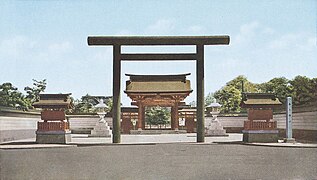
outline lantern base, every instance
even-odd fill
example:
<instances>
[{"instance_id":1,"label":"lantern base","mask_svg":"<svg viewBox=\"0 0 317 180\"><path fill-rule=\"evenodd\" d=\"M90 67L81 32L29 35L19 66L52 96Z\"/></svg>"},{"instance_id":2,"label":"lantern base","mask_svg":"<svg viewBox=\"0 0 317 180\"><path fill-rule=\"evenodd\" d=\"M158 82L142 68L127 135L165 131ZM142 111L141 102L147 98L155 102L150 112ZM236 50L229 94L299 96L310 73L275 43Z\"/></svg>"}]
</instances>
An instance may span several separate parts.
<instances>
[{"instance_id":1,"label":"lantern base","mask_svg":"<svg viewBox=\"0 0 317 180\"><path fill-rule=\"evenodd\" d=\"M278 142L279 137L278 134L278 130L244 130L242 131L243 135L243 142L247 142L250 143L254 142L267 143L271 143Z\"/></svg>"},{"instance_id":2,"label":"lantern base","mask_svg":"<svg viewBox=\"0 0 317 180\"><path fill-rule=\"evenodd\" d=\"M110 127L109 127L107 122L103 123L104 122L97 122L96 125L92 131L91 129L91 135L90 133L89 137L111 137L112 131L111 129L110 131Z\"/></svg>"},{"instance_id":3,"label":"lantern base","mask_svg":"<svg viewBox=\"0 0 317 180\"><path fill-rule=\"evenodd\" d=\"M43 144L66 144L71 142L71 132L68 130L64 131L36 131L36 143Z\"/></svg>"},{"instance_id":4,"label":"lantern base","mask_svg":"<svg viewBox=\"0 0 317 180\"><path fill-rule=\"evenodd\" d=\"M226 134L226 131L220 123L220 122L216 120L212 120L207 128L206 133L207 138L209 136L228 136L230 135Z\"/></svg>"}]
</instances>

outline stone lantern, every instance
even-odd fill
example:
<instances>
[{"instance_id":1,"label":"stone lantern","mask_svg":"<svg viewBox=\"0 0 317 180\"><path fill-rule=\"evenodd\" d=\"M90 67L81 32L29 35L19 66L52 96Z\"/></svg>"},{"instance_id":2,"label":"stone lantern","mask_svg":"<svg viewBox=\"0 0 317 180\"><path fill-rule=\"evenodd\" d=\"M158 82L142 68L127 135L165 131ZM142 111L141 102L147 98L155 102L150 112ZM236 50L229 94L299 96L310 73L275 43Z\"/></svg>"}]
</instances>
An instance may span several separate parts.
<instances>
[{"instance_id":1,"label":"stone lantern","mask_svg":"<svg viewBox=\"0 0 317 180\"><path fill-rule=\"evenodd\" d=\"M209 124L206 130L206 136L229 136L226 133L226 131L218 120L217 117L219 115L221 106L219 103L215 102L213 102L206 108L208 113L212 115L212 119Z\"/></svg>"},{"instance_id":2,"label":"stone lantern","mask_svg":"<svg viewBox=\"0 0 317 180\"><path fill-rule=\"evenodd\" d=\"M108 110L108 106L105 104L103 99L101 98L100 97L99 102L95 107L97 109L97 113L100 119L99 120L96 124L96 125L92 131L91 129L91 133L90 137L111 137L112 131L111 131L109 126L104 117L108 113L104 110Z\"/></svg>"},{"instance_id":3,"label":"stone lantern","mask_svg":"<svg viewBox=\"0 0 317 180\"><path fill-rule=\"evenodd\" d=\"M99 102L95 107L97 110L97 114L98 114L100 118L99 123L107 123L104 118L107 113L105 110L108 110L108 108L106 104L105 104L103 99L100 99Z\"/></svg>"}]
</instances>

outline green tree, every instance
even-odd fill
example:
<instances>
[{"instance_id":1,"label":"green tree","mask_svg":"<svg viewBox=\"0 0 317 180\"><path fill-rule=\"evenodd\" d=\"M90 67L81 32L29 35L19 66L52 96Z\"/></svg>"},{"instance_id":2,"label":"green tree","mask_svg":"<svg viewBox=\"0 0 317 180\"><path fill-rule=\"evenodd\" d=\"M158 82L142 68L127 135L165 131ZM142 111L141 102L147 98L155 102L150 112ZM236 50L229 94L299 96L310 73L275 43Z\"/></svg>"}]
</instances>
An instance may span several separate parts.
<instances>
[{"instance_id":1,"label":"green tree","mask_svg":"<svg viewBox=\"0 0 317 180\"><path fill-rule=\"evenodd\" d=\"M315 100L316 100L316 87L317 85L316 78L311 79L305 76L297 76L292 80L290 81L292 94L294 103L295 104L299 105L306 104Z\"/></svg>"},{"instance_id":2,"label":"green tree","mask_svg":"<svg viewBox=\"0 0 317 180\"><path fill-rule=\"evenodd\" d=\"M11 83L7 82L0 85L0 104L1 106L12 107L16 107L25 110L27 110L31 105L27 99L26 99L22 93L18 91L18 88L14 87Z\"/></svg>"},{"instance_id":3,"label":"green tree","mask_svg":"<svg viewBox=\"0 0 317 180\"><path fill-rule=\"evenodd\" d=\"M46 79L40 81L33 79L32 78L33 82L33 87L30 87L28 86L23 89L26 91L27 95L26 97L29 99L30 99L31 103L35 102L39 100L39 95L40 93L45 91L47 83L46 84Z\"/></svg>"},{"instance_id":4,"label":"green tree","mask_svg":"<svg viewBox=\"0 0 317 180\"><path fill-rule=\"evenodd\" d=\"M259 90L258 85L253 83L249 81L248 80L245 76L241 75L238 76L232 80L226 83L226 86L232 86L236 88L234 89L240 90L238 91L242 92L242 83L244 86L244 92L258 92Z\"/></svg>"},{"instance_id":5,"label":"green tree","mask_svg":"<svg viewBox=\"0 0 317 180\"><path fill-rule=\"evenodd\" d=\"M215 99L214 94L215 93L208 93L208 94L205 98L205 105L206 107L212 103L213 103Z\"/></svg>"},{"instance_id":6,"label":"green tree","mask_svg":"<svg viewBox=\"0 0 317 180\"><path fill-rule=\"evenodd\" d=\"M150 107L146 108L146 110L145 114L146 118L145 118L147 123L151 125L164 125L169 123L170 114L167 108L166 107L162 107L156 106L158 107Z\"/></svg>"},{"instance_id":7,"label":"green tree","mask_svg":"<svg viewBox=\"0 0 317 180\"><path fill-rule=\"evenodd\" d=\"M74 100L74 104L73 111L75 113L94 113L96 112L96 108L95 110L94 105L96 105L96 101L93 97L88 94L85 94L87 95L81 97L81 99Z\"/></svg>"},{"instance_id":8,"label":"green tree","mask_svg":"<svg viewBox=\"0 0 317 180\"><path fill-rule=\"evenodd\" d=\"M267 82L260 84L259 87L261 90L261 92L268 93L272 93L276 94L277 98L283 103L285 103L286 97L291 96L291 89L292 89L288 79L284 77L277 77L279 78L274 78Z\"/></svg>"},{"instance_id":9,"label":"green tree","mask_svg":"<svg viewBox=\"0 0 317 180\"><path fill-rule=\"evenodd\" d=\"M226 113L233 112L239 112L240 110L241 95L241 91L236 88L237 87L232 86L228 85L230 86L226 86L219 90L214 93L214 96L221 105L222 105L221 110L221 111Z\"/></svg>"}]
</instances>

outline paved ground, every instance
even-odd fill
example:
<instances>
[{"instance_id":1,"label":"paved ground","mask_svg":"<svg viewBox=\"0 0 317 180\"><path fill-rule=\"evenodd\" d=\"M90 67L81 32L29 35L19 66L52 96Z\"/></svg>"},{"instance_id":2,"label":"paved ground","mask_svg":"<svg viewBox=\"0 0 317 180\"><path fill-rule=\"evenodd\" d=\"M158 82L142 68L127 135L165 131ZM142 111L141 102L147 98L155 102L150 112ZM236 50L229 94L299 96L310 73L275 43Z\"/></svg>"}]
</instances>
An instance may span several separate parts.
<instances>
[{"instance_id":1,"label":"paved ground","mask_svg":"<svg viewBox=\"0 0 317 180\"><path fill-rule=\"evenodd\" d=\"M286 148L221 144L170 143L172 144L123 145L115 145L83 146L64 148L22 149L0 150L1 160L1 180L10 179L317 179L317 148Z\"/></svg>"},{"instance_id":2,"label":"paved ground","mask_svg":"<svg viewBox=\"0 0 317 180\"><path fill-rule=\"evenodd\" d=\"M207 143L201 144L195 143L195 136L190 134L185 136L181 135L171 136L163 135L157 136L136 136L140 139L133 139L134 136L127 136L121 138L128 143L116 145L107 143L108 139L103 138L91 139L81 135L76 137L77 145L41 145L28 142L19 142L11 144L16 149L0 149L0 180L11 179L317 179L317 148L297 148L302 146L287 148L267 146L250 146L235 144L227 144L229 140L240 139L239 135L232 135L228 137L210 137L206 138ZM142 144L130 144L141 140ZM26 145L30 146L24 149L18 148ZM222 142L222 144L211 143L216 141Z\"/></svg>"}]
</instances>

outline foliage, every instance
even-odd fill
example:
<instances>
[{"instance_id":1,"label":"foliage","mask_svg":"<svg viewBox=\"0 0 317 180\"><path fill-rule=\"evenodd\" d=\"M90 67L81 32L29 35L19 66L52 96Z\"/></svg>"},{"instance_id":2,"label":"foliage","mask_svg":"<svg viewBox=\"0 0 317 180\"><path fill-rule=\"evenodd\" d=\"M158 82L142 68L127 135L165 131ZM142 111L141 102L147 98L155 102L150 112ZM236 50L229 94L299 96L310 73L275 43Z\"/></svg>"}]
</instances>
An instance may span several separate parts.
<instances>
[{"instance_id":1,"label":"foliage","mask_svg":"<svg viewBox=\"0 0 317 180\"><path fill-rule=\"evenodd\" d=\"M258 85L253 83L249 81L248 80L245 76L241 75L238 76L232 80L226 83L226 86L232 86L236 88L234 89L240 90L238 91L242 92L242 89L245 91L243 92L258 92L259 90ZM243 88L242 87L242 83L244 87Z\"/></svg>"},{"instance_id":2,"label":"foliage","mask_svg":"<svg viewBox=\"0 0 317 180\"><path fill-rule=\"evenodd\" d=\"M238 112L241 110L240 107L242 88L242 81L244 85L244 92L253 92L272 93L276 94L277 98L283 103L285 103L286 97L292 96L295 105L302 105L317 101L317 78L313 78L311 79L305 76L296 76L293 80L289 80L284 77L280 77L274 78L266 82L260 84L256 84L248 81L245 76L238 76L232 80L227 83L223 88L215 92L214 96L221 105L222 103L222 112Z\"/></svg>"},{"instance_id":3,"label":"foliage","mask_svg":"<svg viewBox=\"0 0 317 180\"><path fill-rule=\"evenodd\" d=\"M147 123L151 125L164 125L169 123L170 115L169 111L166 107L162 107L156 106L158 107L148 107L146 108L145 117Z\"/></svg>"},{"instance_id":4,"label":"foliage","mask_svg":"<svg viewBox=\"0 0 317 180\"><path fill-rule=\"evenodd\" d=\"M79 99L73 100L74 105L72 111L74 113L94 113L98 110L94 107L97 103L98 105L98 100L93 96L88 95L90 94L85 94L87 95L81 97L81 99ZM105 103L108 107L108 110L111 111L112 109L113 103L112 98L107 98L109 99L105 99Z\"/></svg>"},{"instance_id":5,"label":"foliage","mask_svg":"<svg viewBox=\"0 0 317 180\"><path fill-rule=\"evenodd\" d=\"M208 94L205 98L205 105L206 107L212 103L216 100L214 96L214 93L208 93Z\"/></svg>"},{"instance_id":6,"label":"foliage","mask_svg":"<svg viewBox=\"0 0 317 180\"><path fill-rule=\"evenodd\" d=\"M96 112L96 108L95 110L94 105L96 105L96 101L93 97L88 94L85 94L87 95L81 97L81 99L78 99L74 100L73 114L74 113L94 113Z\"/></svg>"},{"instance_id":7,"label":"foliage","mask_svg":"<svg viewBox=\"0 0 317 180\"><path fill-rule=\"evenodd\" d=\"M46 79L39 81L38 81L34 79L32 79L33 81L33 87L30 87L28 86L23 89L26 91L27 95L26 97L31 100L31 103L35 102L39 100L39 94L45 90L46 88Z\"/></svg>"},{"instance_id":8,"label":"foliage","mask_svg":"<svg viewBox=\"0 0 317 180\"><path fill-rule=\"evenodd\" d=\"M290 82L291 86L291 90L293 98L294 104L300 105L298 104L306 104L313 101L316 101L317 83L317 78L309 79L308 77L304 76L297 76L292 80Z\"/></svg>"},{"instance_id":9,"label":"foliage","mask_svg":"<svg viewBox=\"0 0 317 180\"><path fill-rule=\"evenodd\" d=\"M241 91L236 88L235 86L229 86L231 85L223 87L221 90L216 91L214 94L214 96L221 105L222 105L221 110L221 111L226 113L233 112L239 112L240 110L241 95Z\"/></svg>"},{"instance_id":10,"label":"foliage","mask_svg":"<svg viewBox=\"0 0 317 180\"><path fill-rule=\"evenodd\" d=\"M286 97L291 96L291 87L287 78L283 77L278 77L280 78L274 78L269 81L265 83L260 84L259 87L261 90L261 92L269 93L273 93L276 94L277 98L283 103L285 103Z\"/></svg>"},{"instance_id":11,"label":"foliage","mask_svg":"<svg viewBox=\"0 0 317 180\"><path fill-rule=\"evenodd\" d=\"M10 83L8 82L6 83L2 83L4 84L0 85L0 104L1 106L12 107L18 107L24 110L27 109L28 105L28 103L22 93L18 91L19 90Z\"/></svg>"}]
</instances>

